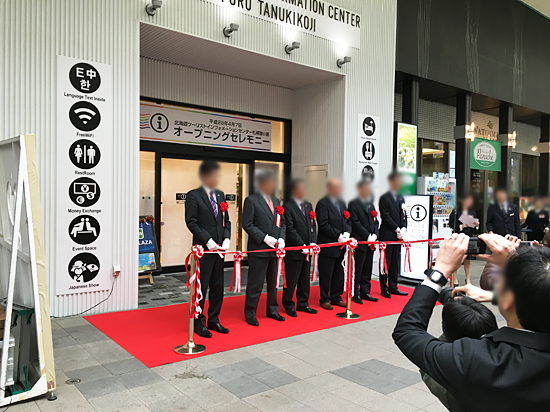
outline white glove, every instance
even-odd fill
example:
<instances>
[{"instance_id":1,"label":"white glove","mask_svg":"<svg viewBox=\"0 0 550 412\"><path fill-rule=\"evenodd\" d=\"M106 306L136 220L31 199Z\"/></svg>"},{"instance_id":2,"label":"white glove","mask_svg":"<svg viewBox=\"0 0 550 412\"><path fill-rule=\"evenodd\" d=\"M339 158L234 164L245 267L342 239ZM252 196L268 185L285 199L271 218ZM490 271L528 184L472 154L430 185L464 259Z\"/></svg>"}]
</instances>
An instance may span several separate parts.
<instances>
[{"instance_id":1,"label":"white glove","mask_svg":"<svg viewBox=\"0 0 550 412\"><path fill-rule=\"evenodd\" d=\"M377 238L376 234L370 234L367 239L367 241L372 242L377 240Z\"/></svg>"},{"instance_id":2,"label":"white glove","mask_svg":"<svg viewBox=\"0 0 550 412\"><path fill-rule=\"evenodd\" d=\"M211 251L217 251L221 248L219 246L216 242L215 243L211 237L207 242L206 247Z\"/></svg>"},{"instance_id":3,"label":"white glove","mask_svg":"<svg viewBox=\"0 0 550 412\"><path fill-rule=\"evenodd\" d=\"M286 244L285 245L285 240L281 238L280 237L277 241L278 244L277 245L278 248L285 248Z\"/></svg>"},{"instance_id":4,"label":"white glove","mask_svg":"<svg viewBox=\"0 0 550 412\"><path fill-rule=\"evenodd\" d=\"M225 238L222 244L221 249L224 250L228 250L230 247L230 240L229 238Z\"/></svg>"},{"instance_id":5,"label":"white glove","mask_svg":"<svg viewBox=\"0 0 550 412\"><path fill-rule=\"evenodd\" d=\"M310 249L302 249L301 253L305 255L309 255L310 253ZM305 244L302 246L306 246Z\"/></svg>"},{"instance_id":6,"label":"white glove","mask_svg":"<svg viewBox=\"0 0 550 412\"><path fill-rule=\"evenodd\" d=\"M346 240L349 240L350 238L350 233L348 232L344 232L343 234L346 238Z\"/></svg>"},{"instance_id":7,"label":"white glove","mask_svg":"<svg viewBox=\"0 0 550 412\"><path fill-rule=\"evenodd\" d=\"M267 235L266 235L264 239L264 243L266 243L269 247L274 248L276 248L277 239L274 238L274 237Z\"/></svg>"},{"instance_id":8,"label":"white glove","mask_svg":"<svg viewBox=\"0 0 550 412\"><path fill-rule=\"evenodd\" d=\"M345 235L345 233L341 234L340 234L338 238L338 242L340 243L347 242L348 238Z\"/></svg>"},{"instance_id":9,"label":"white glove","mask_svg":"<svg viewBox=\"0 0 550 412\"><path fill-rule=\"evenodd\" d=\"M310 255L314 255L315 254L313 250L313 248L310 248L308 251ZM310 243L310 246L314 246L317 244L315 243Z\"/></svg>"}]
</instances>

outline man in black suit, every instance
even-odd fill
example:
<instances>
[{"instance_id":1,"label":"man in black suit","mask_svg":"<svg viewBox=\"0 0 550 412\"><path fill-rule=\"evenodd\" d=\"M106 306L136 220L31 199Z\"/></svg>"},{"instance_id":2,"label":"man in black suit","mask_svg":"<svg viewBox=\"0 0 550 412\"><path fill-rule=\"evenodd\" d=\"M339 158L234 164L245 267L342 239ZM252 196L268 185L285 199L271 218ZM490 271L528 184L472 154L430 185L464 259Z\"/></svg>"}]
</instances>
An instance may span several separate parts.
<instances>
[{"instance_id":1,"label":"man in black suit","mask_svg":"<svg viewBox=\"0 0 550 412\"><path fill-rule=\"evenodd\" d=\"M228 250L230 244L231 226L229 214L225 211L225 220L219 205L226 198L223 192L216 189L219 183L220 175L220 165L213 161L205 161L200 165L199 172L202 186L187 193L185 208L185 218L187 226L193 235L193 245L202 245L205 250L214 251ZM200 260L201 273L200 275L203 298L199 304L203 310L207 291L209 287L208 325L202 312L195 321L195 332L202 337L209 338L213 336L208 329L221 333L228 333L229 329L222 326L219 321L219 316L223 302L224 286L224 257L216 253L205 253Z\"/></svg>"},{"instance_id":2,"label":"man in black suit","mask_svg":"<svg viewBox=\"0 0 550 412\"><path fill-rule=\"evenodd\" d=\"M489 233L494 233L503 236L507 235L507 234L521 238L521 225L519 217L519 210L517 206L509 202L508 194L505 188L498 188L495 193L494 199L494 203L490 204L487 211L487 215L486 228Z\"/></svg>"},{"instance_id":3,"label":"man in black suit","mask_svg":"<svg viewBox=\"0 0 550 412\"><path fill-rule=\"evenodd\" d=\"M361 180L357 185L358 197L349 203L349 210L351 217L352 231L350 235L360 241L376 241L379 234L377 215L372 199L371 187L369 182L365 180ZM353 300L355 303L362 304L364 299L375 302L379 299L370 296L373 259L374 252L369 245L359 245L355 252L355 288Z\"/></svg>"},{"instance_id":4,"label":"man in black suit","mask_svg":"<svg viewBox=\"0 0 550 412\"><path fill-rule=\"evenodd\" d=\"M243 229L248 233L248 251L261 250L272 248L284 248L286 232L284 214L277 218L277 208L280 204L278 199L273 195L275 188L275 175L270 171L263 171L257 176L258 192L247 197L244 202L242 218L243 222ZM280 321L286 320L278 312L276 281L277 281L277 258L275 252L260 252L248 254L249 266L245 305L245 317L248 324L255 326L259 325L256 316L257 307L263 289L264 281L267 281L267 298L266 311L267 317Z\"/></svg>"},{"instance_id":5,"label":"man in black suit","mask_svg":"<svg viewBox=\"0 0 550 412\"><path fill-rule=\"evenodd\" d=\"M380 241L393 241L402 240L406 232L407 222L406 213L404 207L404 199L399 193L402 183L401 174L394 172L389 175L388 180L390 190L381 197L379 201L379 209L382 222L380 228ZM385 254L389 274L380 275L380 283L383 297L391 298L391 294L400 295L407 295L408 293L398 290L398 279L400 271L401 249L401 245L388 245ZM381 267L384 265L382 261Z\"/></svg>"},{"instance_id":6,"label":"man in black suit","mask_svg":"<svg viewBox=\"0 0 550 412\"><path fill-rule=\"evenodd\" d=\"M451 393L464 410L472 412L498 411L505 412L528 411L547 411L550 399L550 317L546 316L550 311L550 250L542 247L530 247L516 254L519 240L513 242L494 234L479 235L492 251L492 255L477 255L482 258L504 268L504 275L497 287L497 298L499 310L508 325L478 339L462 338L450 343L442 342L427 332L428 324L441 289L451 274L460 267L468 246L468 236L455 234L443 242L439 250L433 271L426 270L428 277L416 290L401 314L393 333L394 341L402 352L417 366ZM471 285L454 289L454 294L460 291L478 301L490 301L495 297L493 292L488 292Z\"/></svg>"},{"instance_id":7,"label":"man in black suit","mask_svg":"<svg viewBox=\"0 0 550 412\"><path fill-rule=\"evenodd\" d=\"M327 195L317 202L316 211L318 230L318 242L322 244L326 243L345 242L350 239L351 225L348 219L345 218L346 204L341 198L342 194L342 185L340 180L332 178L327 183ZM341 297L343 292L344 280L344 275L342 263L346 247L341 249L338 245L333 247L322 248L318 259L319 267L320 299L321 307L327 310L332 310L334 305L342 307L346 306Z\"/></svg>"},{"instance_id":8,"label":"man in black suit","mask_svg":"<svg viewBox=\"0 0 550 412\"><path fill-rule=\"evenodd\" d=\"M313 210L311 203L305 201L306 187L303 179L294 179L289 182L290 199L285 202L284 209L286 232L286 243L287 247L297 246L314 245L317 240L317 235L315 219L310 218L310 214ZM310 307L308 302L310 291L310 260L308 256L312 255L311 248L300 251L287 251L285 259L286 281L287 286L283 291L282 303L287 314L292 317L296 317L298 311L314 314L318 311ZM296 289L296 305L293 300L293 296Z\"/></svg>"}]
</instances>

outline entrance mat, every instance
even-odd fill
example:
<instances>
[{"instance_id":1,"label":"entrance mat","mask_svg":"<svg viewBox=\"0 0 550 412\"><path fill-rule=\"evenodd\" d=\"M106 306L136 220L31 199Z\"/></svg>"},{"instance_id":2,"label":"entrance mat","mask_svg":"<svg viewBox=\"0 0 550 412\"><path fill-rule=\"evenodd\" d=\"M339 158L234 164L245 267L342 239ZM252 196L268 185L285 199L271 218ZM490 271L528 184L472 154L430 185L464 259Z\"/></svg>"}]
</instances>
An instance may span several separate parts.
<instances>
[{"instance_id":1,"label":"entrance mat","mask_svg":"<svg viewBox=\"0 0 550 412\"><path fill-rule=\"evenodd\" d=\"M197 357L248 346L343 325L353 322L361 321L400 313L413 292L411 288L402 287L401 289L409 292L409 296L398 296L392 295L391 299L381 297L379 283L372 280L372 296L380 298L379 302L370 302L364 301L363 305L352 303L352 311L360 315L360 320L344 320L336 317L336 313L342 312L343 308L336 307L331 311L323 310L319 304L319 286L312 287L310 294L310 307L320 310L318 314L308 314L300 311L297 318L287 317L281 305L279 309L281 314L286 317L286 321L281 322L265 317L265 292L261 297L257 313L260 327L249 326L244 319L244 306L245 296L225 296L220 318L221 324L230 329L230 333L226 335L213 332L213 337L209 339L202 338L195 334L195 342L206 344L207 350L202 354L190 356L176 354L173 347L185 343L188 338L188 303L159 307L86 316L87 320L149 368ZM278 302L281 303L282 291L278 292Z\"/></svg>"}]
</instances>

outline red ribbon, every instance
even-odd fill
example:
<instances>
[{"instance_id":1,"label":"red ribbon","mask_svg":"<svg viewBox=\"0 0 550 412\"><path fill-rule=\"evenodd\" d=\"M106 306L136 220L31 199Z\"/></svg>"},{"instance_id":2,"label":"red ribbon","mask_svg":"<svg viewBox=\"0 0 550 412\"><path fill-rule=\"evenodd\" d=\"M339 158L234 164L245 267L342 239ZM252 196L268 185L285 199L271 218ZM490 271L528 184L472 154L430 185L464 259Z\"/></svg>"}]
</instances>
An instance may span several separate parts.
<instances>
[{"instance_id":1,"label":"red ribbon","mask_svg":"<svg viewBox=\"0 0 550 412\"><path fill-rule=\"evenodd\" d=\"M286 280L285 268L284 261L284 257L286 256L286 252L284 248L280 248L276 249L276 255L278 259L277 268L277 275L276 288L279 288L279 279L281 274L282 274L283 280L283 287L285 288L287 287Z\"/></svg>"},{"instance_id":2,"label":"red ribbon","mask_svg":"<svg viewBox=\"0 0 550 412\"><path fill-rule=\"evenodd\" d=\"M200 245L194 245L192 253L188 255L185 262L186 270L188 277L187 288L193 287L194 293L195 298L193 302L190 302L191 306L191 316L195 319L197 319L202 310L200 306L200 302L203 298L200 280L200 259L204 254L204 248ZM193 274L190 273L188 268L190 257L193 255L195 259L195 270Z\"/></svg>"},{"instance_id":3,"label":"red ribbon","mask_svg":"<svg viewBox=\"0 0 550 412\"><path fill-rule=\"evenodd\" d=\"M234 265L232 278L230 287L230 291L234 290L237 292L241 292L241 263L244 258L244 253L239 251L238 251L233 254L234 260Z\"/></svg>"},{"instance_id":4,"label":"red ribbon","mask_svg":"<svg viewBox=\"0 0 550 412\"><path fill-rule=\"evenodd\" d=\"M227 203L225 202L221 202L220 205L220 209L222 213L222 217L223 227L225 227L225 214L228 210L229 207Z\"/></svg>"},{"instance_id":5,"label":"red ribbon","mask_svg":"<svg viewBox=\"0 0 550 412\"><path fill-rule=\"evenodd\" d=\"M279 229L281 226L280 227L281 222L281 216L284 212L284 208L281 206L277 206L276 209L276 215L277 213L276 221L276 225Z\"/></svg>"},{"instance_id":6,"label":"red ribbon","mask_svg":"<svg viewBox=\"0 0 550 412\"><path fill-rule=\"evenodd\" d=\"M431 238L428 242L429 248L429 257L428 268L431 269L433 264L433 247L435 243L436 242L432 239Z\"/></svg>"},{"instance_id":7,"label":"red ribbon","mask_svg":"<svg viewBox=\"0 0 550 412\"><path fill-rule=\"evenodd\" d=\"M314 220L315 218L316 220L316 213L314 211L310 211L309 216L311 221L311 225L313 228Z\"/></svg>"},{"instance_id":8,"label":"red ribbon","mask_svg":"<svg viewBox=\"0 0 550 412\"><path fill-rule=\"evenodd\" d=\"M314 245L311 249L312 255L313 253L312 271L312 275L311 282L315 282L317 280L318 274L318 259L321 249L318 245Z\"/></svg>"},{"instance_id":9,"label":"red ribbon","mask_svg":"<svg viewBox=\"0 0 550 412\"><path fill-rule=\"evenodd\" d=\"M354 251L358 245L358 241L354 238L350 238L346 243L346 254L342 263L345 273L346 278L344 284L344 292L348 292L348 299L354 296L355 267Z\"/></svg>"},{"instance_id":10,"label":"red ribbon","mask_svg":"<svg viewBox=\"0 0 550 412\"><path fill-rule=\"evenodd\" d=\"M382 241L379 245L380 255L380 259L379 266L380 264L379 270L381 275L385 275L388 274L388 270L386 260L386 255L385 251L387 247L386 243ZM383 261L383 265L382 267L382 263Z\"/></svg>"},{"instance_id":11,"label":"red ribbon","mask_svg":"<svg viewBox=\"0 0 550 412\"><path fill-rule=\"evenodd\" d=\"M405 264L405 272L410 273L411 271L412 273L410 256L411 252L411 244L409 241L405 241L404 240L403 245L405 248L405 258L404 256Z\"/></svg>"},{"instance_id":12,"label":"red ribbon","mask_svg":"<svg viewBox=\"0 0 550 412\"><path fill-rule=\"evenodd\" d=\"M350 214L346 209L343 213L344 218L347 220L350 218Z\"/></svg>"}]
</instances>

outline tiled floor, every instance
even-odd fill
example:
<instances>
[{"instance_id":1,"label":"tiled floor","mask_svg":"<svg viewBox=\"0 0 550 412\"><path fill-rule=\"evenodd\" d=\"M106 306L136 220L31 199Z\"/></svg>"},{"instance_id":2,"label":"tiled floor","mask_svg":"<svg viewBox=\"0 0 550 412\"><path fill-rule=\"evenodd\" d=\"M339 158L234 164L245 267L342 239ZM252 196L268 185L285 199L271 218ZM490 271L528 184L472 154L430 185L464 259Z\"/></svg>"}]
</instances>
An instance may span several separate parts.
<instances>
[{"instance_id":1,"label":"tiled floor","mask_svg":"<svg viewBox=\"0 0 550 412\"><path fill-rule=\"evenodd\" d=\"M391 333L398 317L394 315L301 335L149 369L81 317L52 320L57 379L57 401L49 402L44 398L10 406L8 412L91 411L119 412L164 411L250 412L304 411L436 412L446 410L428 391L421 381L417 368L398 351L391 338ZM441 334L440 319L441 307L436 307L430 327L431 334ZM482 266L476 262L473 279L475 284ZM81 382L69 384L71 379Z\"/></svg>"}]
</instances>

